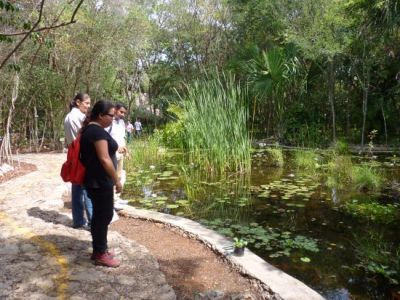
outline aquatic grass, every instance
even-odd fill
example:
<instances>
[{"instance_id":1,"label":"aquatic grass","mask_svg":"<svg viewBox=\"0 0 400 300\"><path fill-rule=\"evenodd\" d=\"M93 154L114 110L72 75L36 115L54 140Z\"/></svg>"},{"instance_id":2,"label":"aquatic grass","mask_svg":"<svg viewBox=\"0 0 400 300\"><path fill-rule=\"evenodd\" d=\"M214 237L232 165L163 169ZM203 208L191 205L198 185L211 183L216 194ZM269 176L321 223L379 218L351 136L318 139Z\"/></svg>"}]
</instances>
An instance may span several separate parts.
<instances>
[{"instance_id":1,"label":"aquatic grass","mask_svg":"<svg viewBox=\"0 0 400 300\"><path fill-rule=\"evenodd\" d=\"M281 148L275 147L277 148L267 148L267 152L272 165L278 167L283 167L284 163L284 159L283 152Z\"/></svg>"},{"instance_id":2,"label":"aquatic grass","mask_svg":"<svg viewBox=\"0 0 400 300\"><path fill-rule=\"evenodd\" d=\"M351 185L351 188L357 190L379 190L383 183L383 178L381 172L379 172L375 162L365 163L358 165L354 165L350 156L344 155L337 155L334 153L331 157L327 165L328 178L327 182L328 186L342 188Z\"/></svg>"},{"instance_id":3,"label":"aquatic grass","mask_svg":"<svg viewBox=\"0 0 400 300\"><path fill-rule=\"evenodd\" d=\"M310 171L314 171L318 168L320 167L320 158L315 151L309 150L298 150L297 152L296 150L294 157L294 161L296 165L299 169L302 169Z\"/></svg>"},{"instance_id":4,"label":"aquatic grass","mask_svg":"<svg viewBox=\"0 0 400 300\"><path fill-rule=\"evenodd\" d=\"M383 179L380 172L368 164L361 164L363 165L353 167L351 175L353 184L356 189L361 190L365 189L370 190L378 190L381 186L383 182Z\"/></svg>"},{"instance_id":5,"label":"aquatic grass","mask_svg":"<svg viewBox=\"0 0 400 300\"><path fill-rule=\"evenodd\" d=\"M160 163L160 158L164 156L164 150L159 145L157 139L148 138L146 139L136 140L128 145L128 151L129 155L125 161L125 167L128 173L132 172L136 169L141 168L147 169L151 166L155 166Z\"/></svg>"},{"instance_id":6,"label":"aquatic grass","mask_svg":"<svg viewBox=\"0 0 400 300\"><path fill-rule=\"evenodd\" d=\"M198 163L205 168L211 171L221 173L227 170L249 172L251 164L250 150L251 146L247 127L248 115L248 106L246 102L246 91L242 89L233 76L222 74L203 80L196 81L192 84L187 86L187 93L184 97L183 102L186 117L185 122L185 142L190 158L191 162Z\"/></svg>"},{"instance_id":7,"label":"aquatic grass","mask_svg":"<svg viewBox=\"0 0 400 300\"><path fill-rule=\"evenodd\" d=\"M349 153L349 147L347 143L344 140L338 139L333 146L333 150L336 154L341 155L345 155Z\"/></svg>"},{"instance_id":8,"label":"aquatic grass","mask_svg":"<svg viewBox=\"0 0 400 300\"><path fill-rule=\"evenodd\" d=\"M350 156L346 156L338 155L333 154L327 164L327 171L328 175L327 184L330 187L337 187L341 188L347 185L351 184L352 180L352 176L351 176L353 168L353 164Z\"/></svg>"}]
</instances>

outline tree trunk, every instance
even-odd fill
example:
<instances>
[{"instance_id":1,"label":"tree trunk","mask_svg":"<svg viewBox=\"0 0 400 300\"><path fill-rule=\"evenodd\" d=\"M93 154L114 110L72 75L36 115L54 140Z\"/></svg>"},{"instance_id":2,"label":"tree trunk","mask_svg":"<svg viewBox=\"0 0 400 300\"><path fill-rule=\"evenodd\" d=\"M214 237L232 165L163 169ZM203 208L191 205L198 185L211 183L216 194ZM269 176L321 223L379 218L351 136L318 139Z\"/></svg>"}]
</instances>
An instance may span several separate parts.
<instances>
[{"instance_id":1,"label":"tree trunk","mask_svg":"<svg viewBox=\"0 0 400 300\"><path fill-rule=\"evenodd\" d=\"M45 134L47 126L47 119L46 117L44 124L43 131L40 144L37 152L40 152L42 149L44 142L45 138Z\"/></svg>"},{"instance_id":2,"label":"tree trunk","mask_svg":"<svg viewBox=\"0 0 400 300\"><path fill-rule=\"evenodd\" d=\"M367 108L369 92L369 70L367 70L365 74L363 88L363 102L362 106L363 120L362 126L361 141L361 148L363 151L365 140L364 138L365 136L366 119L367 115Z\"/></svg>"},{"instance_id":3,"label":"tree trunk","mask_svg":"<svg viewBox=\"0 0 400 300\"><path fill-rule=\"evenodd\" d=\"M332 138L333 142L336 142L336 121L334 100L335 94L335 84L334 63L334 59L328 61L328 97L330 105L331 110L332 124Z\"/></svg>"},{"instance_id":4,"label":"tree trunk","mask_svg":"<svg viewBox=\"0 0 400 300\"><path fill-rule=\"evenodd\" d=\"M14 104L18 97L19 87L19 75L16 71L13 79L14 83L13 91L12 89L11 105L9 111L6 128L5 134L0 148L0 160L1 162L6 161L10 164L12 164L11 139L10 132L12 120L13 112L15 108ZM14 55L14 61L16 60Z\"/></svg>"},{"instance_id":5,"label":"tree trunk","mask_svg":"<svg viewBox=\"0 0 400 300\"><path fill-rule=\"evenodd\" d=\"M35 152L39 152L39 144L38 127L38 117L36 105L34 105L34 125L33 138L34 142Z\"/></svg>"},{"instance_id":6,"label":"tree trunk","mask_svg":"<svg viewBox=\"0 0 400 300\"><path fill-rule=\"evenodd\" d=\"M381 103L381 110L383 119L384 127L385 139L385 143L386 147L388 145L388 141L387 126L386 119L383 106L383 100Z\"/></svg>"}]
</instances>

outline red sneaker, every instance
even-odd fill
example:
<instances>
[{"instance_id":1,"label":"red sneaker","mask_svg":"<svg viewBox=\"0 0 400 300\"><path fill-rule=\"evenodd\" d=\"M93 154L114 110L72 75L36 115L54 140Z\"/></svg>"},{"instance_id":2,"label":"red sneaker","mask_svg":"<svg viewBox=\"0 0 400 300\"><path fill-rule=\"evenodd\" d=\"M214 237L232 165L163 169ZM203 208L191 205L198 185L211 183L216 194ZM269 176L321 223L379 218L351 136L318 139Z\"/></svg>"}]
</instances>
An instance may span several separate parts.
<instances>
[{"instance_id":1,"label":"red sneaker","mask_svg":"<svg viewBox=\"0 0 400 300\"><path fill-rule=\"evenodd\" d=\"M115 251L111 251L107 250L106 253L113 258L116 256L114 252ZM90 258L91 260L95 260L96 255L99 255L97 254L94 252L93 252Z\"/></svg>"},{"instance_id":2,"label":"red sneaker","mask_svg":"<svg viewBox=\"0 0 400 300\"><path fill-rule=\"evenodd\" d=\"M117 267L120 265L120 261L111 256L108 252L104 252L106 253L100 253L96 254L94 260L96 265L99 265L109 267Z\"/></svg>"}]
</instances>

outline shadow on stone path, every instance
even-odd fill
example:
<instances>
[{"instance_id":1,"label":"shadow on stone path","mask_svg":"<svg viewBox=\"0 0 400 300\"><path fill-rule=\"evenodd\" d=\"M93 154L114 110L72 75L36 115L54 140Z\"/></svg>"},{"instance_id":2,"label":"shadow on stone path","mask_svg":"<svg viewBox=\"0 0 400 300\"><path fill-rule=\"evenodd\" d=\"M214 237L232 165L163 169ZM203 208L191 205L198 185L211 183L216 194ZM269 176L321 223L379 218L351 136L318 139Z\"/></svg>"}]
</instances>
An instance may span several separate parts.
<instances>
[{"instance_id":1,"label":"shadow on stone path","mask_svg":"<svg viewBox=\"0 0 400 300\"><path fill-rule=\"evenodd\" d=\"M91 239L89 231L72 229L70 215L62 212L64 205L61 196L70 188L59 177L60 166L65 159L66 154L29 154L20 156L23 160L37 165L37 171L1 184L0 205L0 272L0 299L7 299L77 299L154 299L167 300L176 298L173 290L166 282L164 275L160 271L157 262L147 249L113 231L109 231L109 245L116 253L122 264L119 268L113 269L95 266L90 259L91 247Z\"/></svg>"},{"instance_id":2,"label":"shadow on stone path","mask_svg":"<svg viewBox=\"0 0 400 300\"><path fill-rule=\"evenodd\" d=\"M38 218L48 223L59 224L66 225L64 226L69 226L71 222L70 218L64 215L59 213L58 211L52 210L42 210L41 208L37 207L33 207L29 209L28 208L27 212L29 216L33 217Z\"/></svg>"}]
</instances>

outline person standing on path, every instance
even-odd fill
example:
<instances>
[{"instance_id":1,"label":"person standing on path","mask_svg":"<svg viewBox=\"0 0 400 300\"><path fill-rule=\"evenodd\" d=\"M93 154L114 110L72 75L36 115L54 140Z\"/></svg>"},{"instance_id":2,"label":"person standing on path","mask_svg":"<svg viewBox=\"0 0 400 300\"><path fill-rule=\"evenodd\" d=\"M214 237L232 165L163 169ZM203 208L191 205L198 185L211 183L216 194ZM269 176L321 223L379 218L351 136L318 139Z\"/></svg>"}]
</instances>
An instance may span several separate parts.
<instances>
[{"instance_id":1,"label":"person standing on path","mask_svg":"<svg viewBox=\"0 0 400 300\"><path fill-rule=\"evenodd\" d=\"M64 121L64 128L66 144L69 146L77 136L81 128L90 107L91 101L89 95L85 93L78 93L71 102L70 107L70 111L67 115ZM81 228L88 229L91 221L93 210L91 199L88 197L87 192L81 185L76 184L72 184L71 193L72 214L73 224L73 228ZM86 214L87 220L85 219L84 210L86 210Z\"/></svg>"},{"instance_id":2,"label":"person standing on path","mask_svg":"<svg viewBox=\"0 0 400 300\"><path fill-rule=\"evenodd\" d=\"M134 127L133 126L130 121L128 121L126 126L127 138L127 143L129 144L132 138L132 135Z\"/></svg>"},{"instance_id":3,"label":"person standing on path","mask_svg":"<svg viewBox=\"0 0 400 300\"><path fill-rule=\"evenodd\" d=\"M141 135L142 130L142 126L141 122L139 118L137 118L134 124L135 128L136 137L139 138Z\"/></svg>"},{"instance_id":4,"label":"person standing on path","mask_svg":"<svg viewBox=\"0 0 400 300\"><path fill-rule=\"evenodd\" d=\"M117 162L117 175L121 181L123 187L126 178L126 174L123 169L124 157L127 153L126 140L125 142L126 130L126 126L124 120L125 116L127 112L127 109L125 105L120 103L115 103L115 112L113 121L110 127L105 129L110 133L112 138L116 141L118 145L118 149L116 154ZM124 208L124 206L129 202L123 200L117 195L115 195L115 203L114 207L116 210L120 210Z\"/></svg>"},{"instance_id":5,"label":"person standing on path","mask_svg":"<svg viewBox=\"0 0 400 300\"><path fill-rule=\"evenodd\" d=\"M95 261L95 264L110 267L119 267L120 261L115 258L113 253L108 250L107 239L108 228L113 216L114 184L116 187L116 193L122 192L122 185L116 171L117 160L116 159L116 153L118 149L118 144L105 129L112 124L115 113L115 109L113 103L106 101L98 101L93 107L90 116L89 124L82 129L81 144L81 160L86 169L84 184L93 203L93 213L91 229L93 252L91 259Z\"/></svg>"}]
</instances>

